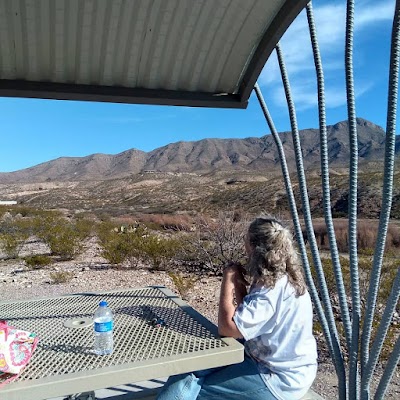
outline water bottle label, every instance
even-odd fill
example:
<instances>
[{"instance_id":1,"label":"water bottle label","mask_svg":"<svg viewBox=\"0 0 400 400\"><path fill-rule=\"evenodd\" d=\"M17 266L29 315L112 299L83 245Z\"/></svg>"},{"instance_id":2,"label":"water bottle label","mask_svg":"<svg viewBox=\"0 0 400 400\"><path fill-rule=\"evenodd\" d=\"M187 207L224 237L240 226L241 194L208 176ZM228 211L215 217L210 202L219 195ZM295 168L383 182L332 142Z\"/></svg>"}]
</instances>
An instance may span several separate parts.
<instances>
[{"instance_id":1,"label":"water bottle label","mask_svg":"<svg viewBox=\"0 0 400 400\"><path fill-rule=\"evenodd\" d=\"M113 328L113 323L112 321L108 321L108 322L99 323L95 323L95 331L98 332L108 332L112 330Z\"/></svg>"}]
</instances>

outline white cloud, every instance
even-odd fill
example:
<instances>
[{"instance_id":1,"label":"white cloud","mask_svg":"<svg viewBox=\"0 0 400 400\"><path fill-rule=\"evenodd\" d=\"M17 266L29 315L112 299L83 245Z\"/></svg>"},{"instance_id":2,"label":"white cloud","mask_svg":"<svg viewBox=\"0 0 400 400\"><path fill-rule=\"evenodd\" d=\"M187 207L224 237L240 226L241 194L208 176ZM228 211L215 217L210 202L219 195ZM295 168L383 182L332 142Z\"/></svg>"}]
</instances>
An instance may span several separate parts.
<instances>
[{"instance_id":1,"label":"white cloud","mask_svg":"<svg viewBox=\"0 0 400 400\"><path fill-rule=\"evenodd\" d=\"M316 81L311 79L305 79L300 81L291 87L291 95L295 102L297 112L312 108L317 107L318 101L317 94ZM325 87L325 103L327 108L336 108L345 105L347 101L344 81L339 83L335 82L328 82ZM287 107L286 99L282 85L275 85L268 97L277 105L280 107ZM373 84L370 82L361 82L356 85L356 97L362 96L362 95L370 90Z\"/></svg>"},{"instance_id":2,"label":"white cloud","mask_svg":"<svg viewBox=\"0 0 400 400\"><path fill-rule=\"evenodd\" d=\"M314 107L317 103L315 70L306 14L304 10L288 29L281 41L281 47L291 84L293 95L298 110ZM346 12L346 2L314 5L314 17L325 76L339 74L343 77ZM356 3L355 11L355 34L361 35L365 33L365 28L369 28L373 25L393 20L394 0L389 0L382 2L367 0ZM280 72L275 53L273 53L267 63L259 79L260 85L267 86L276 105L281 106L287 106L283 94ZM332 83L326 86L327 107L335 108L346 103L344 84L343 80L339 79L340 83ZM357 82L356 95L361 96L374 86L372 81L366 82ZM355 67L364 62L362 55L354 61Z\"/></svg>"},{"instance_id":3,"label":"white cloud","mask_svg":"<svg viewBox=\"0 0 400 400\"><path fill-rule=\"evenodd\" d=\"M360 10L355 12L355 24L356 28L363 28L371 24L380 22L385 21L392 21L394 13L394 1L387 1L384 3L380 3L375 1L373 2L360 3Z\"/></svg>"}]
</instances>

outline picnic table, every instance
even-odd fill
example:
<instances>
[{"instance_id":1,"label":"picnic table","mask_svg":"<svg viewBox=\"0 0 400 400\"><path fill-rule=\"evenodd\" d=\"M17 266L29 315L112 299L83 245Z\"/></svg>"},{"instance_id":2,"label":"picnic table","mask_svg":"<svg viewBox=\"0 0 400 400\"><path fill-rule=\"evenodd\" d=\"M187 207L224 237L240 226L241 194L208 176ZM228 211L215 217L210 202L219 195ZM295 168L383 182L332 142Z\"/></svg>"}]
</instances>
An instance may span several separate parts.
<instances>
[{"instance_id":1,"label":"picnic table","mask_svg":"<svg viewBox=\"0 0 400 400\"><path fill-rule=\"evenodd\" d=\"M5 400L39 400L152 379L191 371L237 363L242 361L244 356L243 346L233 338L221 338L218 334L216 326L209 321L167 288L154 286L142 288L112 291L100 293L82 293L42 299L0 302L0 319L6 319L10 325L37 333L40 340L31 360L19 378L0 389L0 399ZM96 356L92 352L94 338L92 318L100 300L106 300L114 313L114 353L108 356ZM153 326L151 322L155 318L160 318L165 322L165 326L159 327Z\"/></svg>"}]
</instances>

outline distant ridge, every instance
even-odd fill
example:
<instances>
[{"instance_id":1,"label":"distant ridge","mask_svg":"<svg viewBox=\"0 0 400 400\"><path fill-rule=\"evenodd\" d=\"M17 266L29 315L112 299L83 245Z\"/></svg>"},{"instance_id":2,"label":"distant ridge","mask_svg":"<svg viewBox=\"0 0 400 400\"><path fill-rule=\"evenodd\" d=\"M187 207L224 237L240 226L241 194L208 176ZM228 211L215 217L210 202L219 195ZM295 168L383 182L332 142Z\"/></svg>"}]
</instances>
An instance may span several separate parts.
<instances>
[{"instance_id":1,"label":"distant ridge","mask_svg":"<svg viewBox=\"0 0 400 400\"><path fill-rule=\"evenodd\" d=\"M168 172L205 173L218 170L225 171L264 171L270 168L279 168L279 158L275 143L271 135L266 135L259 138L253 137L242 139L205 139L197 141L183 141L172 143L149 152L145 152L135 149L131 149L115 155L103 154L94 154L83 157L63 157L36 165L32 167L13 172L0 173L0 183L28 183L52 181L94 181L123 178L128 176L146 171ZM360 161L373 162L383 161L385 132L380 126L361 118L357 118L358 142ZM348 166L349 156L348 121L343 121L327 127L329 161L332 166ZM318 166L320 161L319 140L319 129L306 129L300 131L301 141L305 168L313 168ZM279 134L284 147L289 167L294 168L294 151L290 132L283 132ZM399 141L396 141L396 153L400 149Z\"/></svg>"}]
</instances>

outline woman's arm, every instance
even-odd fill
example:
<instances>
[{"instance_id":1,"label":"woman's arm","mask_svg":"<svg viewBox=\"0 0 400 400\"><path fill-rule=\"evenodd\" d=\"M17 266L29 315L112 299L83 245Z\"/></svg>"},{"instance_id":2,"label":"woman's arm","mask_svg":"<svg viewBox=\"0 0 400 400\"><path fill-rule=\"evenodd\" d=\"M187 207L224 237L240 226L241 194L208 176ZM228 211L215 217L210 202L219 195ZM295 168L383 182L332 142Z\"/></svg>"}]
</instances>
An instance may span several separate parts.
<instances>
[{"instance_id":1,"label":"woman's arm","mask_svg":"<svg viewBox=\"0 0 400 400\"><path fill-rule=\"evenodd\" d=\"M229 266L224 269L221 287L218 320L218 331L221 336L230 336L236 338L241 338L243 337L237 328L233 318L236 309L235 300L237 305L241 304L247 292L246 285L247 283L243 276L242 267L236 266Z\"/></svg>"}]
</instances>

